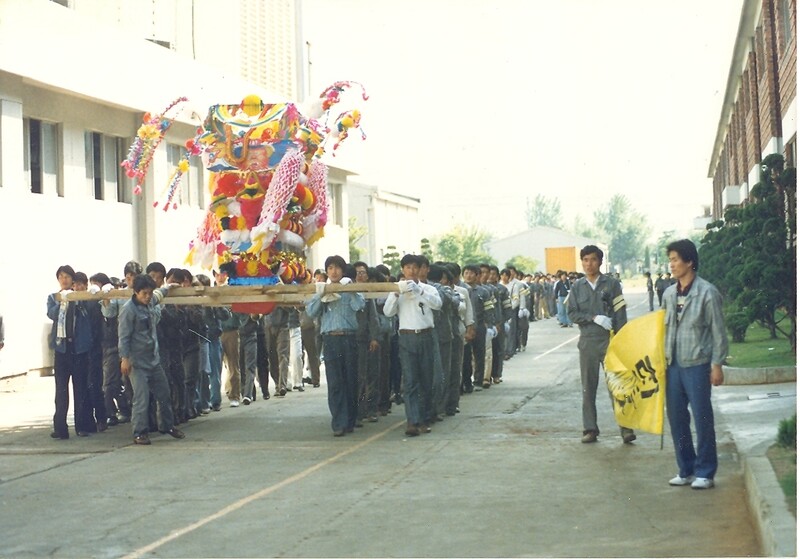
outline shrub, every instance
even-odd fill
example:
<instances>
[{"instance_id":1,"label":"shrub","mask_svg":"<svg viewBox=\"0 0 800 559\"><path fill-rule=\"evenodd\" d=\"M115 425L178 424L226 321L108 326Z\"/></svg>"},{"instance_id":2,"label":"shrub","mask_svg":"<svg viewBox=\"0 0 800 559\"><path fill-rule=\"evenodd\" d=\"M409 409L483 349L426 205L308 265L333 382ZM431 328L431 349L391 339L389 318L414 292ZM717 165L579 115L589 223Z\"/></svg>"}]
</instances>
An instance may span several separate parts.
<instances>
[{"instance_id":1,"label":"shrub","mask_svg":"<svg viewBox=\"0 0 800 559\"><path fill-rule=\"evenodd\" d=\"M796 449L796 414L791 417L780 421L778 431L777 442L781 447Z\"/></svg>"},{"instance_id":2,"label":"shrub","mask_svg":"<svg viewBox=\"0 0 800 559\"><path fill-rule=\"evenodd\" d=\"M726 326L730 333L733 342L740 343L745 342L745 335L748 328L752 321L744 311L728 312L725 317Z\"/></svg>"}]
</instances>

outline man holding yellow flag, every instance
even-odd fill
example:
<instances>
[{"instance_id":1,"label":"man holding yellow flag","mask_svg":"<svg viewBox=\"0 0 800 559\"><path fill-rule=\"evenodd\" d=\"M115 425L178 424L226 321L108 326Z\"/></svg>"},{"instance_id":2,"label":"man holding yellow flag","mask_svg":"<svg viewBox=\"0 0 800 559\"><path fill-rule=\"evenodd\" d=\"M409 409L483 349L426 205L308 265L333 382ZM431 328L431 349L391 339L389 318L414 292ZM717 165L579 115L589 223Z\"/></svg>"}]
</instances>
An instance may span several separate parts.
<instances>
[{"instance_id":1,"label":"man holding yellow flag","mask_svg":"<svg viewBox=\"0 0 800 559\"><path fill-rule=\"evenodd\" d=\"M596 396L599 380L599 370L608 348L611 332L618 332L627 322L626 304L622 292L620 282L613 277L599 273L604 254L602 250L594 245L588 245L581 250L580 255L585 276L575 282L566 300L569 319L580 326L580 335L578 346L583 395L583 443L594 443L600 432L597 423ZM631 443L637 438L632 429L623 426L620 431L624 443Z\"/></svg>"}]
</instances>

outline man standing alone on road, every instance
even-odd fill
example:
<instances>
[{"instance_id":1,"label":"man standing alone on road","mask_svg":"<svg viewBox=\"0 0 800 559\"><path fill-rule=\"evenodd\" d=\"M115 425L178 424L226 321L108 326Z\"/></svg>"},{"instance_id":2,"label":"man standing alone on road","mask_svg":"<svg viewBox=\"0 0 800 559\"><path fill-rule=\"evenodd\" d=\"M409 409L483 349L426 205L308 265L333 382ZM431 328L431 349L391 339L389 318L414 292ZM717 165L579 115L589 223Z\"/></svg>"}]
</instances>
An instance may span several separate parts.
<instances>
[{"instance_id":1,"label":"man standing alone on road","mask_svg":"<svg viewBox=\"0 0 800 559\"><path fill-rule=\"evenodd\" d=\"M679 471L678 475L669 481L670 485L677 486L691 485L693 489L712 489L717 466L717 457L713 411L711 403L711 386L719 386L724 382L722 365L727 355L728 345L722 310L722 296L712 284L697 276L699 261L695 245L691 241L683 239L669 244L666 249L672 274L678 282L665 290L662 307L666 310L665 354L667 363L667 410ZM697 445L695 450L691 432L689 406L694 417Z\"/></svg>"},{"instance_id":2,"label":"man standing alone on road","mask_svg":"<svg viewBox=\"0 0 800 559\"><path fill-rule=\"evenodd\" d=\"M569 293L567 304L569 319L579 325L580 335L578 344L581 376L583 392L583 443L591 443L596 441L599 434L597 423L596 396L599 380L599 368L604 359L610 339L610 332L618 332L627 322L626 304L619 281L611 276L600 273L600 268L604 256L602 250L592 244L583 248L580 253L581 261L585 276L576 281ZM632 443L637 437L630 428L621 427L621 435L624 443Z\"/></svg>"}]
</instances>

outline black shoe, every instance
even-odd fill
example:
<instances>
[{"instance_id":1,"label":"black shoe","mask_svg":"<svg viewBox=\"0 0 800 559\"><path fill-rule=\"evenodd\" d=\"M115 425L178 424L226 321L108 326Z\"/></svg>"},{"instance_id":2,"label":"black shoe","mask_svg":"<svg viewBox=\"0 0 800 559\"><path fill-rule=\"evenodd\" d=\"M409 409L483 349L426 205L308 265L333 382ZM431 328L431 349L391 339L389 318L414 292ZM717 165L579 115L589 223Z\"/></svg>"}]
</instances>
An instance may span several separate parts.
<instances>
[{"instance_id":1,"label":"black shoe","mask_svg":"<svg viewBox=\"0 0 800 559\"><path fill-rule=\"evenodd\" d=\"M320 386L320 384L318 383L316 383L314 384L313 385L314 388L319 388Z\"/></svg>"},{"instance_id":2,"label":"black shoe","mask_svg":"<svg viewBox=\"0 0 800 559\"><path fill-rule=\"evenodd\" d=\"M174 427L173 428L166 432L165 434L167 434L177 439L181 439L185 438L185 434L180 430Z\"/></svg>"},{"instance_id":3,"label":"black shoe","mask_svg":"<svg viewBox=\"0 0 800 559\"><path fill-rule=\"evenodd\" d=\"M218 412L221 410L221 406L220 404L216 404L211 407L212 411Z\"/></svg>"},{"instance_id":4,"label":"black shoe","mask_svg":"<svg viewBox=\"0 0 800 559\"><path fill-rule=\"evenodd\" d=\"M80 437L89 437L89 433L84 431L76 431L77 436Z\"/></svg>"},{"instance_id":5,"label":"black shoe","mask_svg":"<svg viewBox=\"0 0 800 559\"><path fill-rule=\"evenodd\" d=\"M112 416L107 419L107 426L114 426L119 425L119 421L116 416Z\"/></svg>"},{"instance_id":6,"label":"black shoe","mask_svg":"<svg viewBox=\"0 0 800 559\"><path fill-rule=\"evenodd\" d=\"M463 387L463 391L468 394L473 392L474 389L473 388L472 384L465 384Z\"/></svg>"},{"instance_id":7,"label":"black shoe","mask_svg":"<svg viewBox=\"0 0 800 559\"><path fill-rule=\"evenodd\" d=\"M60 434L54 431L50 433L50 437L54 439L65 440L69 439L69 435L67 434Z\"/></svg>"},{"instance_id":8,"label":"black shoe","mask_svg":"<svg viewBox=\"0 0 800 559\"><path fill-rule=\"evenodd\" d=\"M151 442L148 435L146 434L141 434L143 435L139 435L135 436L133 440L135 444L140 445L149 445L152 443Z\"/></svg>"},{"instance_id":9,"label":"black shoe","mask_svg":"<svg viewBox=\"0 0 800 559\"><path fill-rule=\"evenodd\" d=\"M309 377L303 377L302 381L307 384L313 384L313 382L311 378Z\"/></svg>"}]
</instances>

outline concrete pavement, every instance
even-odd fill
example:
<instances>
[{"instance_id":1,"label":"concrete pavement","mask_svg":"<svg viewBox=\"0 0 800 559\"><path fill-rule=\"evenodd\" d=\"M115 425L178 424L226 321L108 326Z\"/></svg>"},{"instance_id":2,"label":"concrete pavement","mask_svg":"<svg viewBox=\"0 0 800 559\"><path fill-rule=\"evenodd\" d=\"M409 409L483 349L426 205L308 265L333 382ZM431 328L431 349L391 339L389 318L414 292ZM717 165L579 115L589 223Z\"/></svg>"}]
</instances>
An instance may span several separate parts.
<instances>
[{"instance_id":1,"label":"concrete pavement","mask_svg":"<svg viewBox=\"0 0 800 559\"><path fill-rule=\"evenodd\" d=\"M580 386L577 368L576 329L558 329L552 320L533 323L528 351L507 362L504 384L463 397L460 414L434 426L434 433L411 439L402 436L403 407L395 407L392 414L341 439L331 438L324 387L223 411L189 422L185 441L156 435L150 448L131 446L129 425L87 438L53 442L49 437L53 387L51 378L24 378L0 384L0 555L6 557L147 557L578 556L742 556L762 554L758 523L748 508L747 464L774 440L779 420L793 413L793 383L780 386L781 397L748 398L776 390L774 386L740 386L715 389L720 459L717 487L707 492L667 486L676 469L668 433L662 450L658 436L641 434L634 445L621 445L606 398L597 398L602 434L598 444L580 445ZM776 518L777 505L766 509L767 524ZM636 295L628 295L633 317L637 308ZM758 480L771 472L750 468Z\"/></svg>"}]
</instances>

